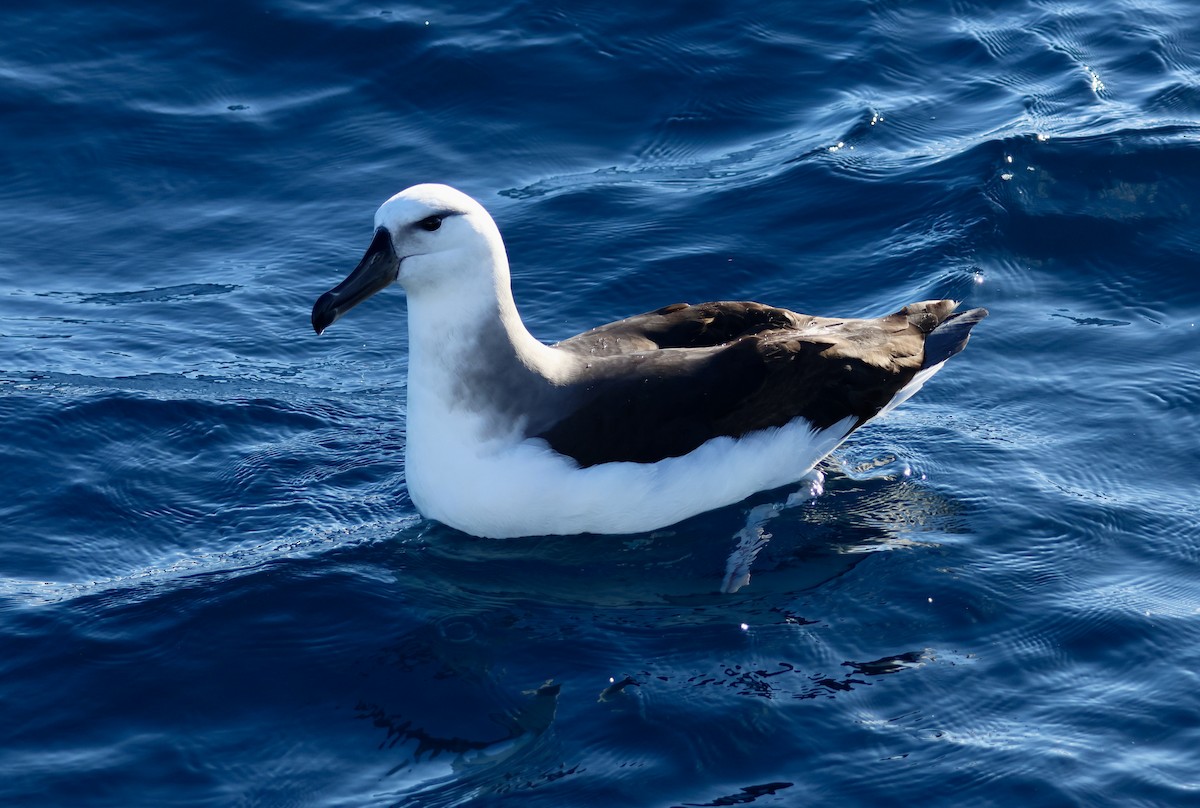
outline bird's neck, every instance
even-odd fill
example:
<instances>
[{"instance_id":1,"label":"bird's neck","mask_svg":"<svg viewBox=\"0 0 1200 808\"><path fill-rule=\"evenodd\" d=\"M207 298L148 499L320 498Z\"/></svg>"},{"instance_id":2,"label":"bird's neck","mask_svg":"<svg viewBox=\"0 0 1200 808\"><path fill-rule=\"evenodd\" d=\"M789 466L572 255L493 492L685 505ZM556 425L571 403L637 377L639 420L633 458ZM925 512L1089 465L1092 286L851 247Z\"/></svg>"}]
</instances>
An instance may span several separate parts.
<instances>
[{"instance_id":1,"label":"bird's neck","mask_svg":"<svg viewBox=\"0 0 1200 808\"><path fill-rule=\"evenodd\" d=\"M548 348L531 335L522 322L509 289L505 283L492 290L423 289L408 295L408 321L410 361L431 372L460 369L479 361L502 362L514 361L536 367Z\"/></svg>"},{"instance_id":2,"label":"bird's neck","mask_svg":"<svg viewBox=\"0 0 1200 808\"><path fill-rule=\"evenodd\" d=\"M464 432L484 431L496 435L522 429L517 410L503 423L496 423L496 413L505 411L507 402L521 402L522 408L535 407L537 398L563 373L561 352L534 339L519 318L506 278L493 289L481 291L424 289L408 297L409 352L408 386L408 418L410 433L429 421L458 422Z\"/></svg>"}]
</instances>

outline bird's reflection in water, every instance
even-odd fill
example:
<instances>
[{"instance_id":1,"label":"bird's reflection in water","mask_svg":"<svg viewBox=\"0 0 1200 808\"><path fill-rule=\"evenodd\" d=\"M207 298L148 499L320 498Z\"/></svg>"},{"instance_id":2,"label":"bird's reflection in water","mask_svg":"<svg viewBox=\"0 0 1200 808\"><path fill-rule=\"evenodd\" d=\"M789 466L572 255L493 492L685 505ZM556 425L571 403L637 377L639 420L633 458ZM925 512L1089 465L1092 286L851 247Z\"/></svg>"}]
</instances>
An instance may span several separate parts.
<instances>
[{"instance_id":1,"label":"bird's reflection in water","mask_svg":"<svg viewBox=\"0 0 1200 808\"><path fill-rule=\"evenodd\" d=\"M870 463L870 470L855 469L856 475L840 474L830 478L830 490L827 494L825 473L815 469L798 489L780 498L753 505L746 514L744 526L734 534L734 546L727 559L719 591L732 595L750 584L752 570L777 532L805 533L807 541L777 557L758 564L757 572L777 571L804 557L813 581L796 588L807 589L844 574L861 560L859 554L935 542L937 533L956 533L957 506L920 481L911 479L913 474L907 464L888 458ZM773 522L791 519L774 532L767 528Z\"/></svg>"}]
</instances>

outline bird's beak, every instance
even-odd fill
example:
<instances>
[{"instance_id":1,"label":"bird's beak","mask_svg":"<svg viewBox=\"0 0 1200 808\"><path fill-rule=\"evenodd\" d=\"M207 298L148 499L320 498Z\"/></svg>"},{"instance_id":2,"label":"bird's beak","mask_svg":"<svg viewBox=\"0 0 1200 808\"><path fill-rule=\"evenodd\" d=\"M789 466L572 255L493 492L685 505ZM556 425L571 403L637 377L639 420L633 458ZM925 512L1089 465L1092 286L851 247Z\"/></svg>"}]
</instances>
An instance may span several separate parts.
<instances>
[{"instance_id":1,"label":"bird's beak","mask_svg":"<svg viewBox=\"0 0 1200 808\"><path fill-rule=\"evenodd\" d=\"M394 249L389 231L381 226L376 230L374 238L360 262L347 278L316 301L312 311L312 325L318 335L352 308L386 287L396 280L400 261Z\"/></svg>"}]
</instances>

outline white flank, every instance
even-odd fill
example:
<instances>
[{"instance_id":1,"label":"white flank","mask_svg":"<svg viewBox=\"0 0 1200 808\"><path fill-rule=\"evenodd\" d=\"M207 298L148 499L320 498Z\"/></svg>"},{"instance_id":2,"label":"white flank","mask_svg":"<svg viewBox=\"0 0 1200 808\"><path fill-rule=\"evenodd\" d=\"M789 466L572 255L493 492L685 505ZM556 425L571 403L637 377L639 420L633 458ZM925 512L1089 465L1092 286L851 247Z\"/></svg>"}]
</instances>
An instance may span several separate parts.
<instances>
[{"instance_id":1,"label":"white flank","mask_svg":"<svg viewBox=\"0 0 1200 808\"><path fill-rule=\"evenodd\" d=\"M457 417L443 409L441 417L425 420L421 415L430 413L420 405L409 410L406 476L412 501L424 515L474 535L493 538L553 534L645 532L670 525L697 514L738 502L757 492L796 482L846 437L853 419L847 419L829 429L815 432L800 418L781 428L762 430L736 439L725 437L710 440L689 454L652 463L615 462L582 468L538 439L481 443L472 438L480 429L479 416Z\"/></svg>"}]
</instances>

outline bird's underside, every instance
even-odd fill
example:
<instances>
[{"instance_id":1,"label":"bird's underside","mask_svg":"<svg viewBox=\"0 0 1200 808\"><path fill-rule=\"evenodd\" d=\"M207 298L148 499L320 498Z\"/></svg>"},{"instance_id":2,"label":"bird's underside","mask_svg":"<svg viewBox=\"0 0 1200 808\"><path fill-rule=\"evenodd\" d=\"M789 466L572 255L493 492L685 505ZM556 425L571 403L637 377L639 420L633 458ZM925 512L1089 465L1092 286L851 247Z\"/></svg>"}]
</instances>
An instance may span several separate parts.
<instances>
[{"instance_id":1,"label":"bird's underside","mask_svg":"<svg viewBox=\"0 0 1200 808\"><path fill-rule=\"evenodd\" d=\"M782 426L801 416L819 430L849 419L849 432L877 414L923 368L962 350L971 327L987 313L981 309L954 314L955 301L943 300L911 304L895 314L875 319L817 318L752 302L715 302L696 305L678 304L602 326L558 343L555 347L587 359L587 376L570 385L571 414L535 435L583 466L619 461L646 463L686 454L717 436L739 437L755 430ZM931 334L944 332L936 344L936 360L926 363L926 342Z\"/></svg>"}]
</instances>

